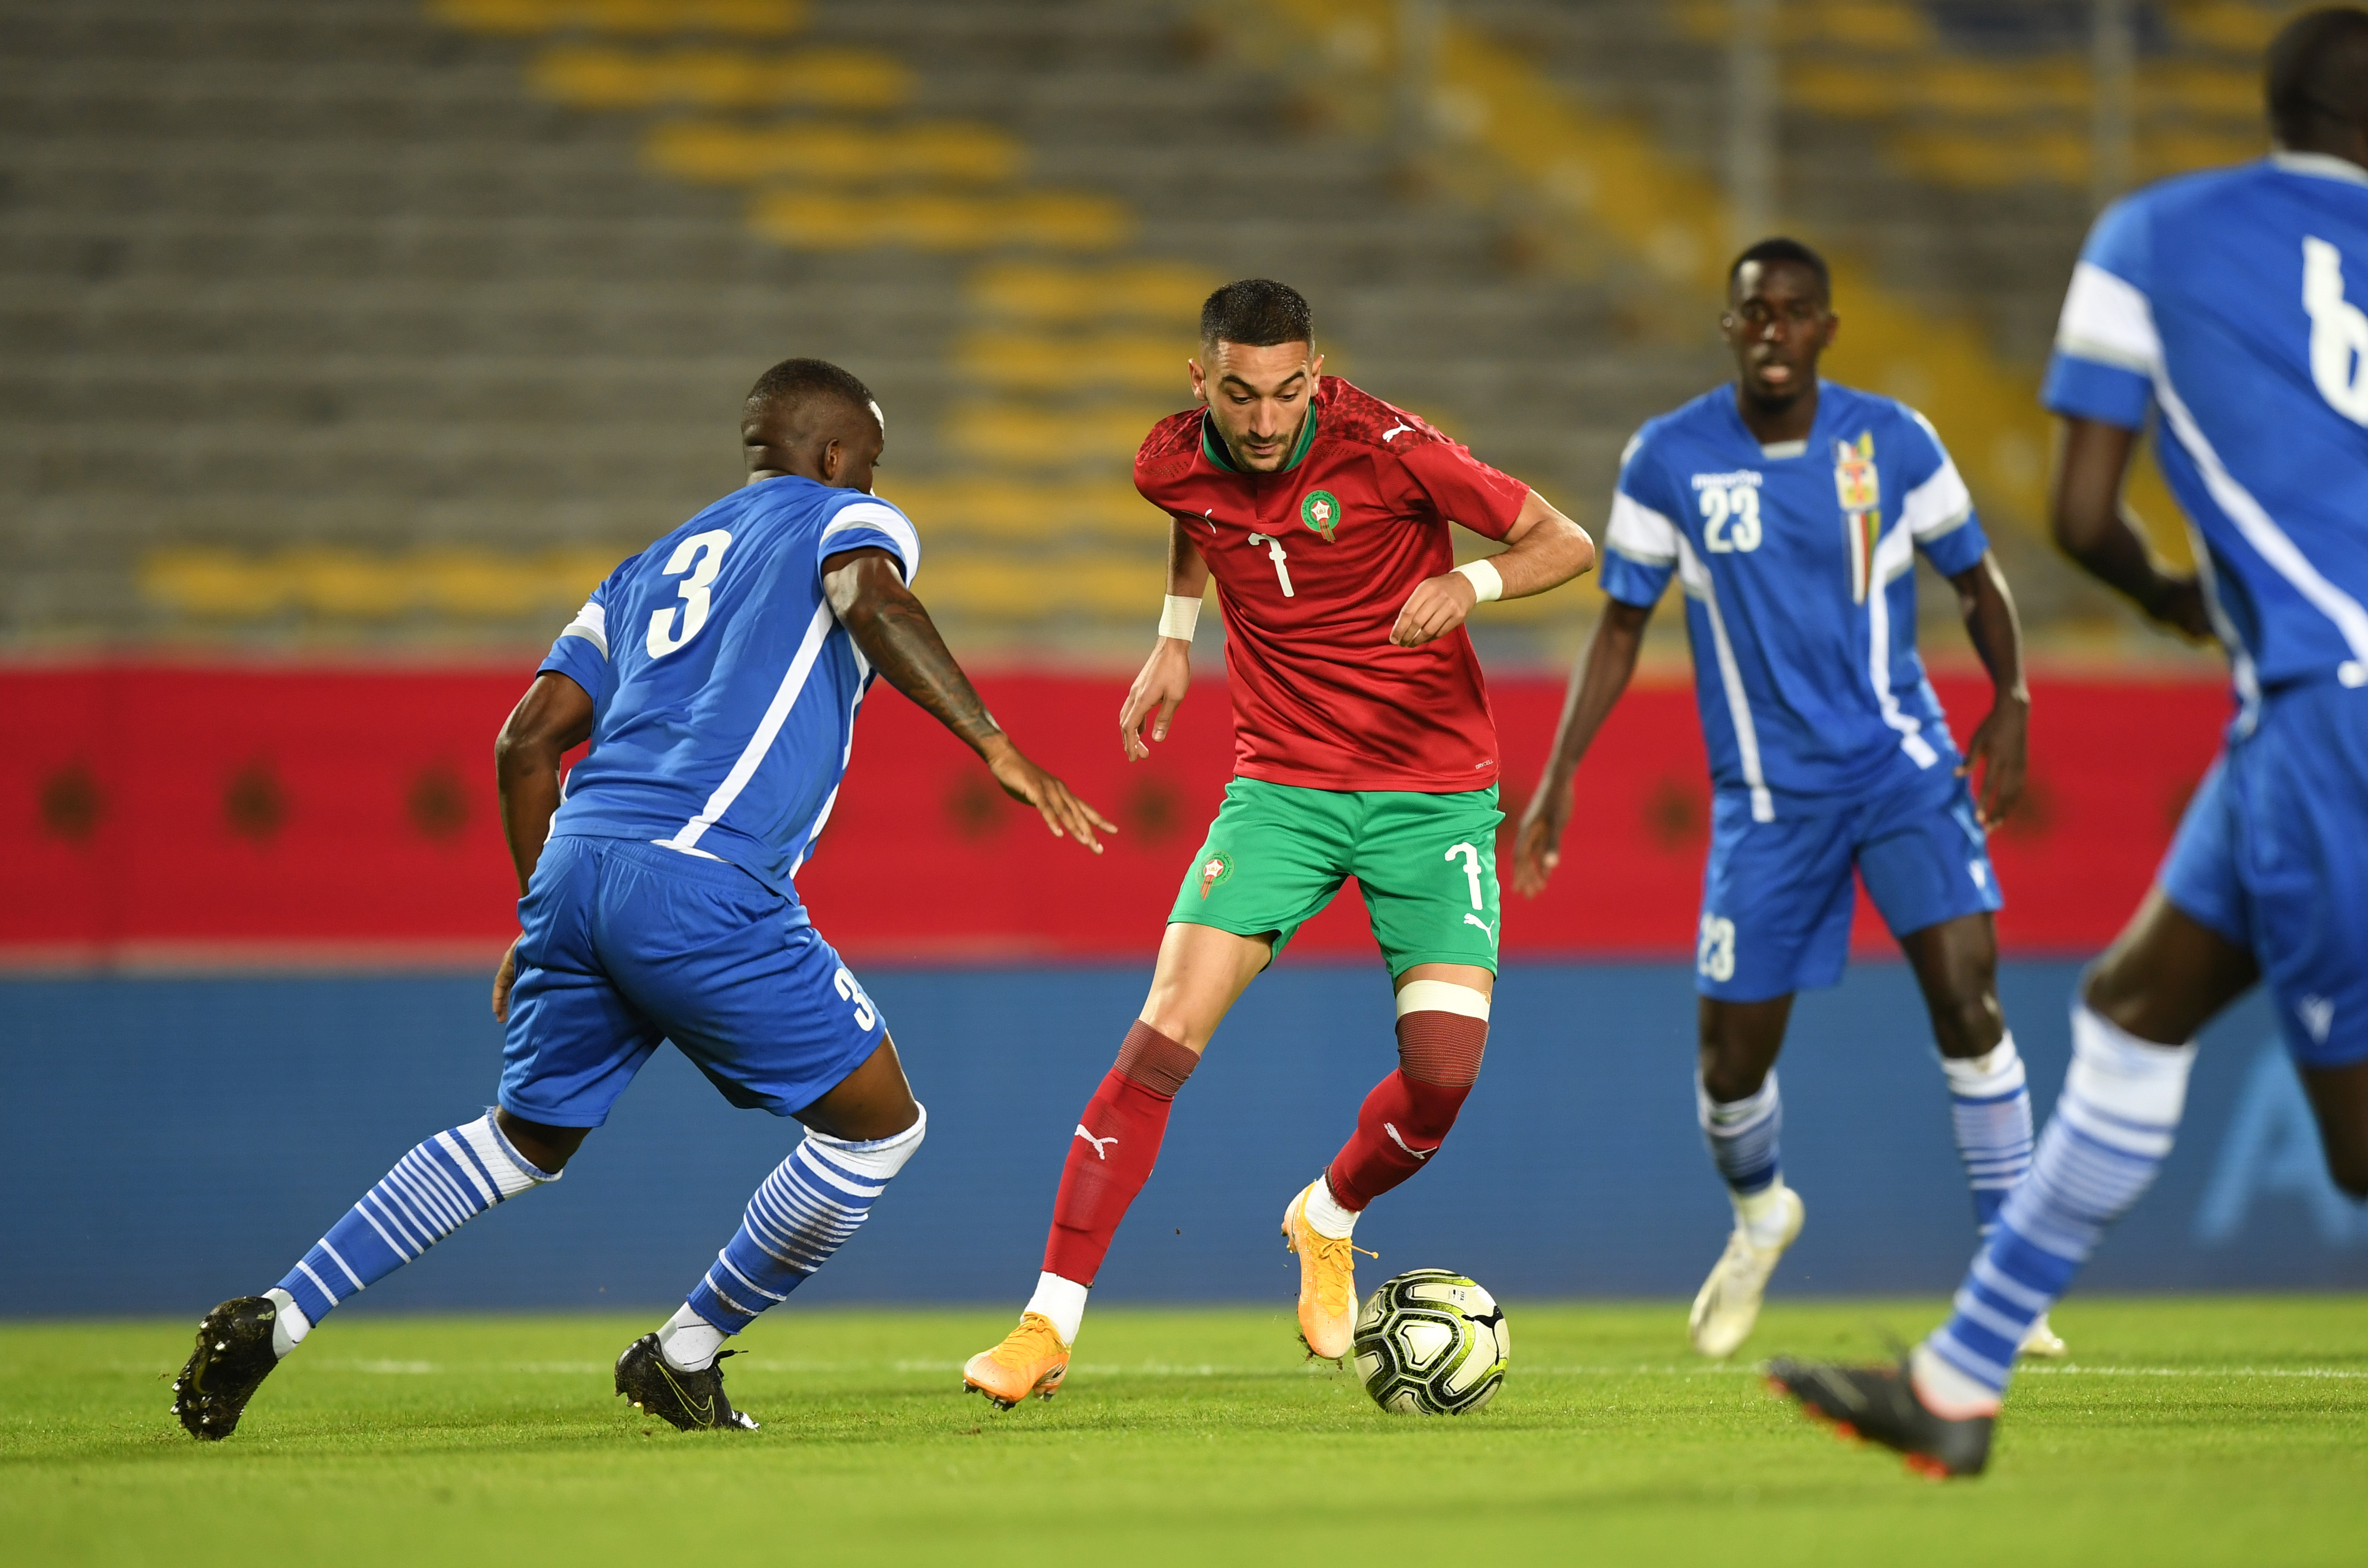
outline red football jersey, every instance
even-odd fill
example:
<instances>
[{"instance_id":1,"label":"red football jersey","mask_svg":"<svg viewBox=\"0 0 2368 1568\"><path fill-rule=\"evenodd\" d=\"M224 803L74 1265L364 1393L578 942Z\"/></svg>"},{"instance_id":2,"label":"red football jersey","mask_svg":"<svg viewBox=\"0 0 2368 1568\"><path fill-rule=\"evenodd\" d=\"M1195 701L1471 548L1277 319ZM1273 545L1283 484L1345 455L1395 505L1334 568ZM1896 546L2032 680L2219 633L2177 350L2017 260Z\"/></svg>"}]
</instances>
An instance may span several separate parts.
<instances>
[{"instance_id":1,"label":"red football jersey","mask_svg":"<svg viewBox=\"0 0 2368 1568\"><path fill-rule=\"evenodd\" d=\"M1226 620L1239 777L1329 790L1466 790L1497 782L1498 744L1475 651L1463 629L1416 649L1388 642L1398 614L1417 584L1453 567L1450 520L1497 540L1511 528L1530 491L1417 418L1329 376L1321 378L1292 462L1271 475L1239 472L1200 407L1168 417L1155 427L1136 456L1135 479L1141 494L1181 522L1211 568Z\"/></svg>"}]
</instances>

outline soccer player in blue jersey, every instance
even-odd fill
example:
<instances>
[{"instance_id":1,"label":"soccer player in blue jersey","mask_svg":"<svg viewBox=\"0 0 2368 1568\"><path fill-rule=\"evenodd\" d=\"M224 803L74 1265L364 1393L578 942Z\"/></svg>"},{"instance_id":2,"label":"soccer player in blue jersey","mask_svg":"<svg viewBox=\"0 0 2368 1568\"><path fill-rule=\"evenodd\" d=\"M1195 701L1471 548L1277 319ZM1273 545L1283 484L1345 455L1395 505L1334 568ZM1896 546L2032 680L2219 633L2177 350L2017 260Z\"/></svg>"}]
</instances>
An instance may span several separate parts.
<instances>
[{"instance_id":1,"label":"soccer player in blue jersey","mask_svg":"<svg viewBox=\"0 0 2368 1568\"><path fill-rule=\"evenodd\" d=\"M850 373L820 360L791 359L759 379L743 411L748 483L619 566L562 632L496 746L502 817L520 887L521 931L496 976L493 1010L507 1026L498 1108L419 1143L266 1293L225 1301L207 1315L175 1391L174 1412L198 1438L228 1437L261 1380L336 1306L496 1203L553 1180L662 1040L672 1040L735 1106L799 1119L807 1134L751 1199L741 1226L673 1318L624 1350L615 1369L618 1392L679 1428L755 1426L724 1395L717 1362L724 1341L792 1290L846 1242L922 1140L926 1125L877 1006L810 922L792 881L826 824L848 759L856 710L877 673L975 749L1003 789L1091 850L1110 824L1023 756L993 722L908 586L921 558L916 528L895 507L869 494L885 425L871 393ZM561 756L588 739L591 750L561 784Z\"/></svg>"},{"instance_id":2,"label":"soccer player in blue jersey","mask_svg":"<svg viewBox=\"0 0 2368 1568\"><path fill-rule=\"evenodd\" d=\"M1858 873L1910 961L1930 1011L1978 1224L1986 1230L2031 1157L2032 1117L2023 1068L1997 1002L1994 912L2001 905L1984 832L2012 806L2023 782L2028 702L2014 608L1959 473L1929 422L1898 402L1820 380L1817 362L1837 331L1827 264L1799 242L1770 238L1747 249L1732 266L1724 329L1739 377L1642 427L1623 457L1606 539L1605 613L1571 683L1550 760L1515 840L1514 885L1532 896L1547 884L1571 812L1572 773L1630 679L1648 619L1674 573L1682 585L1715 796L1696 954L1699 1121L1735 1208L1735 1226L1689 1315L1691 1343L1704 1356L1729 1357L1752 1331L1772 1268L1803 1228L1804 1206L1781 1174L1777 1060L1795 993L1838 983L1847 958ZM1914 562L1919 552L1954 586L1970 639L1995 682L1994 704L1960 754L1917 653ZM2042 1323L2031 1348L2061 1353ZM1967 780L1982 766L1980 800Z\"/></svg>"},{"instance_id":3,"label":"soccer player in blue jersey","mask_svg":"<svg viewBox=\"0 0 2368 1568\"><path fill-rule=\"evenodd\" d=\"M2178 631L2218 634L2231 664L2238 706L2221 756L2192 799L2157 880L2124 931L2084 979L2072 1010L2074 1060L2026 1181L2011 1194L1955 1299L1953 1314L1896 1369L1771 1363L1771 1375L1808 1408L1907 1455L1910 1467L1938 1476L1982 1471L2019 1335L2064 1293L2111 1223L2137 1201L2168 1153L2181 1115L2196 1034L2216 1013L2264 979L2315 1111L2333 1179L2354 1196L2368 1196L2368 10L2349 7L2307 13L2284 28L2269 50L2266 98L2277 151L2257 163L2169 179L2119 201L2097 220L2069 287L2043 399L2063 424L2051 506L2055 537L2081 565ZM2163 472L2203 546L2194 577L2164 572L2120 506L2127 459L2151 413Z\"/></svg>"}]
</instances>

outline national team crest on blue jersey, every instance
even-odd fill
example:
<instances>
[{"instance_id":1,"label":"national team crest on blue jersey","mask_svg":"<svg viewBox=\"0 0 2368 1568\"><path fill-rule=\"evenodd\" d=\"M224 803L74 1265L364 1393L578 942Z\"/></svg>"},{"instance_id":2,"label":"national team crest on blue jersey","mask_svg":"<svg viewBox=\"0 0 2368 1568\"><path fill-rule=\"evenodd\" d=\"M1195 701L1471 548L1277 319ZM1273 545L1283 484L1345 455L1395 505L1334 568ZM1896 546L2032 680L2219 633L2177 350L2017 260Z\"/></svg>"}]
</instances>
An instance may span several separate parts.
<instances>
[{"instance_id":1,"label":"national team crest on blue jersey","mask_svg":"<svg viewBox=\"0 0 2368 1568\"><path fill-rule=\"evenodd\" d=\"M1850 549L1853 603L1865 603L1882 528L1880 508L1881 490L1879 471L1875 463L1873 434L1863 431L1855 441L1835 440L1835 482Z\"/></svg>"},{"instance_id":2,"label":"national team crest on blue jersey","mask_svg":"<svg viewBox=\"0 0 2368 1568\"><path fill-rule=\"evenodd\" d=\"M1604 546L1602 589L1622 604L1653 605L1674 575L1684 588L1703 732L1717 788L1742 796L1755 822L1831 812L1918 778L1945 778L1958 756L1916 649L1915 559L1920 551L1944 577L1976 566L1987 548L1966 487L1930 425L1898 402L1826 381L1805 441L1764 448L1742 423L1732 387L1722 387L1645 426L1625 455Z\"/></svg>"}]
</instances>

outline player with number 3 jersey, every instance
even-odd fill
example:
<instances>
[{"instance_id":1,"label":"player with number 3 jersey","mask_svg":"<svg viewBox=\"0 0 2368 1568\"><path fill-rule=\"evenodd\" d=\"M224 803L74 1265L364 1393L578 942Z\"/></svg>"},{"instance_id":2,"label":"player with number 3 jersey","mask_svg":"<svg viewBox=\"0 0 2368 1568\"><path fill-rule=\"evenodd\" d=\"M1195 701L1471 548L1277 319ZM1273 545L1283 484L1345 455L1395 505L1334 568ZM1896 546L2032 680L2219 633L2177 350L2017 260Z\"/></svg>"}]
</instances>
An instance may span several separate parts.
<instances>
[{"instance_id":1,"label":"player with number 3 jersey","mask_svg":"<svg viewBox=\"0 0 2368 1568\"><path fill-rule=\"evenodd\" d=\"M1494 860L1499 755L1476 656L1463 621L1478 602L1551 590L1593 563L1588 536L1523 484L1488 467L1421 420L1321 373L1306 301L1281 283L1250 279L1220 289L1205 303L1192 386L1201 405L1157 425L1136 457L1137 489L1170 517L1168 597L1157 643L1121 711L1121 744L1132 760L1165 736L1190 679L1189 649L1205 584L1213 578L1225 616L1236 742L1235 778L1172 906L1149 997L1071 1138L1037 1290L1015 1331L965 1367L965 1383L1005 1407L1060 1386L1092 1286L1121 1217L1151 1174L1172 1100L1225 1013L1294 932L1355 877L1395 988L1400 1065L1368 1096L1349 1144L1286 1208L1282 1232L1301 1263L1300 1327L1312 1355L1335 1358L1347 1352L1355 1304L1351 1234L1359 1211L1418 1170L1440 1146L1478 1073L1496 967L1499 914ZM1454 567L1451 522L1509 547L1491 561Z\"/></svg>"},{"instance_id":2,"label":"player with number 3 jersey","mask_svg":"<svg viewBox=\"0 0 2368 1568\"><path fill-rule=\"evenodd\" d=\"M1571 687L1549 766L1516 839L1515 885L1531 895L1543 888L1570 813L1572 772L1632 674L1645 621L1674 574L1681 583L1715 796L1697 945L1699 1120L1736 1214L1728 1243L1693 1303L1689 1334L1702 1354L1730 1356L1751 1331L1774 1265L1801 1231L1805 1209L1781 1175L1777 1059L1795 992L1837 983L1848 957L1857 873L1912 964L1930 1014L1978 1226L1986 1233L2031 1154L2031 1110L2023 1069L1996 999L1993 914L2001 904L1984 831L2011 806L2022 783L2026 697L2016 618L1964 483L1931 426L1898 402L1819 380L1816 361L1836 328L1826 264L1804 244L1779 238L1750 246L1733 266L1724 325L1739 379L1644 426L1623 457L1606 540L1606 612ZM1993 709L1961 756L1917 653L1914 562L1919 553L1956 588L1968 633L1997 684ZM1978 802L1965 781L1975 758L1987 763ZM2060 1350L2043 1323L2030 1347Z\"/></svg>"},{"instance_id":3,"label":"player with number 3 jersey","mask_svg":"<svg viewBox=\"0 0 2368 1568\"><path fill-rule=\"evenodd\" d=\"M1019 753L991 720L909 588L922 554L913 524L870 491L885 421L860 380L821 360L791 359L760 378L743 411L749 482L617 568L562 633L497 743L502 819L519 882L521 931L495 981L494 1009L507 1029L498 1108L420 1143L336 1223L276 1288L213 1309L174 1392L176 1415L199 1438L227 1437L262 1379L336 1306L495 1204L552 1180L657 1047L669 1040L734 1104L803 1120L808 1134L753 1197L741 1226L673 1319L627 1347L616 1364L616 1392L679 1428L755 1426L723 1394L722 1345L813 1274L853 1233L922 1139L926 1124L877 1008L809 919L792 881L827 820L849 756L856 708L881 673L978 751L1005 790L1091 849L1107 824ZM561 797L560 757L588 739L590 746Z\"/></svg>"}]
</instances>

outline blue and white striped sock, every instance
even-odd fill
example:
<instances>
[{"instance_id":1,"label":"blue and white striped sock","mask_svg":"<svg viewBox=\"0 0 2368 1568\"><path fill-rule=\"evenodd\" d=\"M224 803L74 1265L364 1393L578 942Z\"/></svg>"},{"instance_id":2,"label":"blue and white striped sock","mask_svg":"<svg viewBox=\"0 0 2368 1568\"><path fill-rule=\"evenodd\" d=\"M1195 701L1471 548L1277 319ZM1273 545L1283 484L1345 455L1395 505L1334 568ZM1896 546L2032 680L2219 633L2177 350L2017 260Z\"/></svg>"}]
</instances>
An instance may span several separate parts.
<instances>
[{"instance_id":1,"label":"blue and white striped sock","mask_svg":"<svg viewBox=\"0 0 2368 1568\"><path fill-rule=\"evenodd\" d=\"M1779 1143L1782 1125L1782 1106L1776 1072L1770 1070L1758 1092L1736 1101L1721 1102L1711 1097L1698 1070L1696 1079L1698 1119L1716 1168L1732 1191L1739 1196L1748 1196L1772 1186L1780 1176Z\"/></svg>"},{"instance_id":2,"label":"blue and white striped sock","mask_svg":"<svg viewBox=\"0 0 2368 1568\"><path fill-rule=\"evenodd\" d=\"M2033 1145L2033 1120L2024 1066L2009 1031L1991 1051L1973 1059L1940 1059L1949 1087L1954 1136L1972 1191L1979 1234L1986 1239L1995 1228L2000 1205L2031 1168Z\"/></svg>"},{"instance_id":3,"label":"blue and white striped sock","mask_svg":"<svg viewBox=\"0 0 2368 1568\"><path fill-rule=\"evenodd\" d=\"M758 1314L784 1299L816 1270L863 1224L872 1204L924 1139L927 1122L926 1108L911 1128L890 1138L868 1142L841 1141L812 1131L756 1191L738 1230L674 1318L659 1331L662 1353L678 1369L696 1370L712 1364L723 1338L745 1330Z\"/></svg>"},{"instance_id":4,"label":"blue and white striped sock","mask_svg":"<svg viewBox=\"0 0 2368 1568\"><path fill-rule=\"evenodd\" d=\"M282 1356L336 1305L425 1252L472 1217L530 1187L560 1178L529 1164L499 1131L490 1109L484 1117L427 1139L409 1153L306 1253L273 1292L288 1296L274 1337Z\"/></svg>"},{"instance_id":5,"label":"blue and white striped sock","mask_svg":"<svg viewBox=\"0 0 2368 1568\"><path fill-rule=\"evenodd\" d=\"M2138 1200L2169 1154L2181 1113L2194 1046L2163 1046L2136 1039L2081 1004L2073 1013L2074 1058L2062 1096L2041 1138L2029 1176L2007 1196L1995 1228L1954 1299L1953 1315L1922 1343L1916 1358L1919 1388L1931 1377L1953 1395L2002 1394L2023 1335L2061 1297L2108 1227Z\"/></svg>"}]
</instances>

